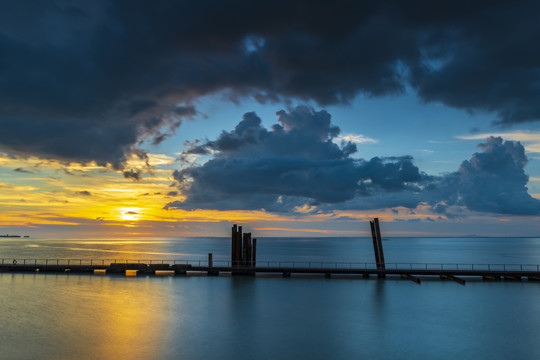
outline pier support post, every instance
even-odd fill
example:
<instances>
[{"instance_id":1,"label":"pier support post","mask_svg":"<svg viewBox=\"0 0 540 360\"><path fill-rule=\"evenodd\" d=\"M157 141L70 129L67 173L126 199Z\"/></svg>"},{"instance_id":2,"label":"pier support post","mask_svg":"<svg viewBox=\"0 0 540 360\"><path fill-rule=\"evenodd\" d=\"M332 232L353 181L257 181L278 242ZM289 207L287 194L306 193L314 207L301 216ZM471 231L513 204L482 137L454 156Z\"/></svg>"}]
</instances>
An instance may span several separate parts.
<instances>
[{"instance_id":1,"label":"pier support post","mask_svg":"<svg viewBox=\"0 0 540 360\"><path fill-rule=\"evenodd\" d=\"M235 223L232 228L231 239L231 267L235 268L242 267L256 267L256 239L252 239L252 233L242 233L242 226L237 226Z\"/></svg>"},{"instance_id":2,"label":"pier support post","mask_svg":"<svg viewBox=\"0 0 540 360\"><path fill-rule=\"evenodd\" d=\"M370 224L375 255L377 266L377 270L385 270L385 262L380 229L379 222L378 218L374 218L374 220L369 222ZM384 273L378 273L378 278L384 278L386 277Z\"/></svg>"},{"instance_id":3,"label":"pier support post","mask_svg":"<svg viewBox=\"0 0 540 360\"><path fill-rule=\"evenodd\" d=\"M236 261L236 257L237 237L237 226L235 223L232 227L231 242L231 266L235 266Z\"/></svg>"},{"instance_id":4,"label":"pier support post","mask_svg":"<svg viewBox=\"0 0 540 360\"><path fill-rule=\"evenodd\" d=\"M248 252L248 233L244 233L246 234L243 234L242 257L241 265L244 266L248 265L247 264Z\"/></svg>"},{"instance_id":5,"label":"pier support post","mask_svg":"<svg viewBox=\"0 0 540 360\"><path fill-rule=\"evenodd\" d=\"M256 244L257 240L255 237L252 241L252 267L256 268Z\"/></svg>"},{"instance_id":6,"label":"pier support post","mask_svg":"<svg viewBox=\"0 0 540 360\"><path fill-rule=\"evenodd\" d=\"M245 263L246 266L251 266L252 264L252 244L251 233L247 233L247 245L245 250L246 254Z\"/></svg>"},{"instance_id":7,"label":"pier support post","mask_svg":"<svg viewBox=\"0 0 540 360\"><path fill-rule=\"evenodd\" d=\"M243 230L242 226L238 226L239 229L237 233L237 245L238 243L237 250L237 266L241 266L242 265L243 255L242 241L243 235Z\"/></svg>"},{"instance_id":8,"label":"pier support post","mask_svg":"<svg viewBox=\"0 0 540 360\"><path fill-rule=\"evenodd\" d=\"M374 251L375 262L377 270L380 269L380 261L379 257L378 246L375 228L374 223L373 221L370 221L371 232L373 245Z\"/></svg>"},{"instance_id":9,"label":"pier support post","mask_svg":"<svg viewBox=\"0 0 540 360\"><path fill-rule=\"evenodd\" d=\"M237 267L242 265L243 256L242 235L242 226L237 226L235 223L232 228L231 243L231 267Z\"/></svg>"},{"instance_id":10,"label":"pier support post","mask_svg":"<svg viewBox=\"0 0 540 360\"><path fill-rule=\"evenodd\" d=\"M214 254L210 253L208 255L208 267L212 268L213 266L213 255Z\"/></svg>"},{"instance_id":11,"label":"pier support post","mask_svg":"<svg viewBox=\"0 0 540 360\"><path fill-rule=\"evenodd\" d=\"M385 262L383 248L382 244L382 240L379 223L379 219L378 218L374 218L374 222L376 231L379 254L379 257L381 265L381 269L385 270Z\"/></svg>"}]
</instances>

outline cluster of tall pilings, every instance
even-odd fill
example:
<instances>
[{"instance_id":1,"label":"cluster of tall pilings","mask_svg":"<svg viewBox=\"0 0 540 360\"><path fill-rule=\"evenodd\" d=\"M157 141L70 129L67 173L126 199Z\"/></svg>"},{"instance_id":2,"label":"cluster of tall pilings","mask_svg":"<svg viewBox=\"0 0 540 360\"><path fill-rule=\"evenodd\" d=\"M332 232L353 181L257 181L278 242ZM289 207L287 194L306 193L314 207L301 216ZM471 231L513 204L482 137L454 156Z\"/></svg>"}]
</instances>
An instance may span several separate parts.
<instances>
[{"instance_id":1,"label":"cluster of tall pilings","mask_svg":"<svg viewBox=\"0 0 540 360\"><path fill-rule=\"evenodd\" d=\"M371 232L374 250L375 259L377 270L385 270L385 263L381 235L378 218L374 218L374 220L370 222ZM380 278L385 278L385 275L383 273L379 273L378 276Z\"/></svg>"},{"instance_id":2,"label":"cluster of tall pilings","mask_svg":"<svg viewBox=\"0 0 540 360\"><path fill-rule=\"evenodd\" d=\"M242 226L237 226L235 223L232 228L232 238L231 261L233 267L256 267L256 239L251 237L251 233L242 233Z\"/></svg>"}]
</instances>

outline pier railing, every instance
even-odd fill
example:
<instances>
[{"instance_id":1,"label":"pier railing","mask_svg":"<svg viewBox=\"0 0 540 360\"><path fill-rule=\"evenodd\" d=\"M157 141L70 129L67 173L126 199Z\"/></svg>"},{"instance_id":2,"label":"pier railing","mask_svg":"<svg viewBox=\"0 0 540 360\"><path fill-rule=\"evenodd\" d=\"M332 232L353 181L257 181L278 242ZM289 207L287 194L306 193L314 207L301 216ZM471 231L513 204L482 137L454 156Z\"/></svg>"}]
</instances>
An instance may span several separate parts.
<instances>
[{"instance_id":1,"label":"pier railing","mask_svg":"<svg viewBox=\"0 0 540 360\"><path fill-rule=\"evenodd\" d=\"M234 264L230 261L220 260L213 260L210 266L208 260L182 260L160 259L65 259L58 258L54 259L9 259L5 258L0 260L2 265L66 266L108 266L112 263L120 264L124 263L135 264L147 264L190 265L194 267L209 267L222 268L241 267L267 269L328 269L371 270L377 268L377 264L373 262L343 262L309 261L302 262L294 261L256 261L255 266L243 263ZM501 272L530 271L540 271L540 264L478 264L456 263L385 263L386 270L435 270L449 271L453 270L460 271L497 271Z\"/></svg>"}]
</instances>

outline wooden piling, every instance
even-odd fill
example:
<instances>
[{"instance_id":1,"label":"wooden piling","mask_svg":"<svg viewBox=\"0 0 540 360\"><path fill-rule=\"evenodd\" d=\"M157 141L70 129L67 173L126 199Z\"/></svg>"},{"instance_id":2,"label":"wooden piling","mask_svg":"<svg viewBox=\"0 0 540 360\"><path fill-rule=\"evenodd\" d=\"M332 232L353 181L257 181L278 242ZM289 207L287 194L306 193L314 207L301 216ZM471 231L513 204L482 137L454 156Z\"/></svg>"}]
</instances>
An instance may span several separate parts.
<instances>
[{"instance_id":1,"label":"wooden piling","mask_svg":"<svg viewBox=\"0 0 540 360\"><path fill-rule=\"evenodd\" d=\"M380 261L379 256L377 239L376 235L375 226L373 221L370 221L371 232L372 236L372 240L373 244L374 252L376 267L378 269L380 269Z\"/></svg>"},{"instance_id":2,"label":"wooden piling","mask_svg":"<svg viewBox=\"0 0 540 360\"><path fill-rule=\"evenodd\" d=\"M235 265L237 260L236 256L237 238L237 226L235 223L232 227L231 242L231 265L233 266Z\"/></svg>"},{"instance_id":3,"label":"wooden piling","mask_svg":"<svg viewBox=\"0 0 540 360\"><path fill-rule=\"evenodd\" d=\"M210 253L208 255L208 267L212 268L213 266L213 255L214 254Z\"/></svg>"},{"instance_id":4,"label":"wooden piling","mask_svg":"<svg viewBox=\"0 0 540 360\"><path fill-rule=\"evenodd\" d=\"M237 260L239 265L242 265L243 257L243 242L242 244L243 238L243 231L242 226L239 226L239 230L237 234L238 240L238 247L237 252L238 250L238 256Z\"/></svg>"},{"instance_id":5,"label":"wooden piling","mask_svg":"<svg viewBox=\"0 0 540 360\"><path fill-rule=\"evenodd\" d=\"M251 266L252 260L252 244L251 233L247 233L247 246L246 253L247 255L245 260L246 266Z\"/></svg>"},{"instance_id":6,"label":"wooden piling","mask_svg":"<svg viewBox=\"0 0 540 360\"><path fill-rule=\"evenodd\" d=\"M374 218L374 223L377 237L377 241L379 257L381 265L381 269L385 270L385 263L381 234L380 229L379 222L378 218Z\"/></svg>"},{"instance_id":7,"label":"wooden piling","mask_svg":"<svg viewBox=\"0 0 540 360\"><path fill-rule=\"evenodd\" d=\"M242 266L246 266L247 265L248 251L248 233L244 233L246 234L243 234L242 256L241 263Z\"/></svg>"},{"instance_id":8,"label":"wooden piling","mask_svg":"<svg viewBox=\"0 0 540 360\"><path fill-rule=\"evenodd\" d=\"M235 223L232 228L231 237L231 266L234 267L245 266L254 267L256 260L256 239L251 239L251 233L242 233L242 226L237 226Z\"/></svg>"},{"instance_id":9,"label":"wooden piling","mask_svg":"<svg viewBox=\"0 0 540 360\"><path fill-rule=\"evenodd\" d=\"M257 240L255 237L252 241L252 267L256 267L256 244Z\"/></svg>"},{"instance_id":10,"label":"wooden piling","mask_svg":"<svg viewBox=\"0 0 540 360\"><path fill-rule=\"evenodd\" d=\"M375 229L376 240L376 244L379 262L378 263L377 269L384 270L385 270L385 265L384 254L383 250L381 234L380 229L378 218L374 218L373 225ZM379 273L377 278L384 278L387 276L383 273Z\"/></svg>"},{"instance_id":11,"label":"wooden piling","mask_svg":"<svg viewBox=\"0 0 540 360\"><path fill-rule=\"evenodd\" d=\"M237 226L236 223L233 227L232 239L233 247L233 252L234 256L231 259L232 264L231 264L233 267L240 266L242 262L242 226Z\"/></svg>"}]
</instances>

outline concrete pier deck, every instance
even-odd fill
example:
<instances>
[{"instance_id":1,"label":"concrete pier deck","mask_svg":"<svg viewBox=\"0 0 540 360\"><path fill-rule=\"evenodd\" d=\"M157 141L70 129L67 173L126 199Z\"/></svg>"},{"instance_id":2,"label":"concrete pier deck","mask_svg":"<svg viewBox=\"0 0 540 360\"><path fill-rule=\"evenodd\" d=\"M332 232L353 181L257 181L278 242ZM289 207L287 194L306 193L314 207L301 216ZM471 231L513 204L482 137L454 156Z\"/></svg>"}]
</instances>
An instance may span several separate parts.
<instances>
[{"instance_id":1,"label":"concrete pier deck","mask_svg":"<svg viewBox=\"0 0 540 360\"><path fill-rule=\"evenodd\" d=\"M419 282L419 278L429 278L445 280L452 280L464 285L466 279L474 277L486 280L540 280L540 265L506 264L434 264L404 263L398 264L386 263L384 270L373 263L311 262L272 262L260 261L254 266L233 265L227 261L215 261L209 262L201 260L134 260L110 262L106 260L68 259L32 259L10 260L2 259L0 266L0 272L70 273L89 273L98 275L115 274L135 276L140 275L184 275L191 271L213 275L225 274L236 275L278 274L288 277L292 274L307 275L322 275L329 278L335 275L358 275L364 278L377 277L381 279L381 275L395 276Z\"/></svg>"}]
</instances>

